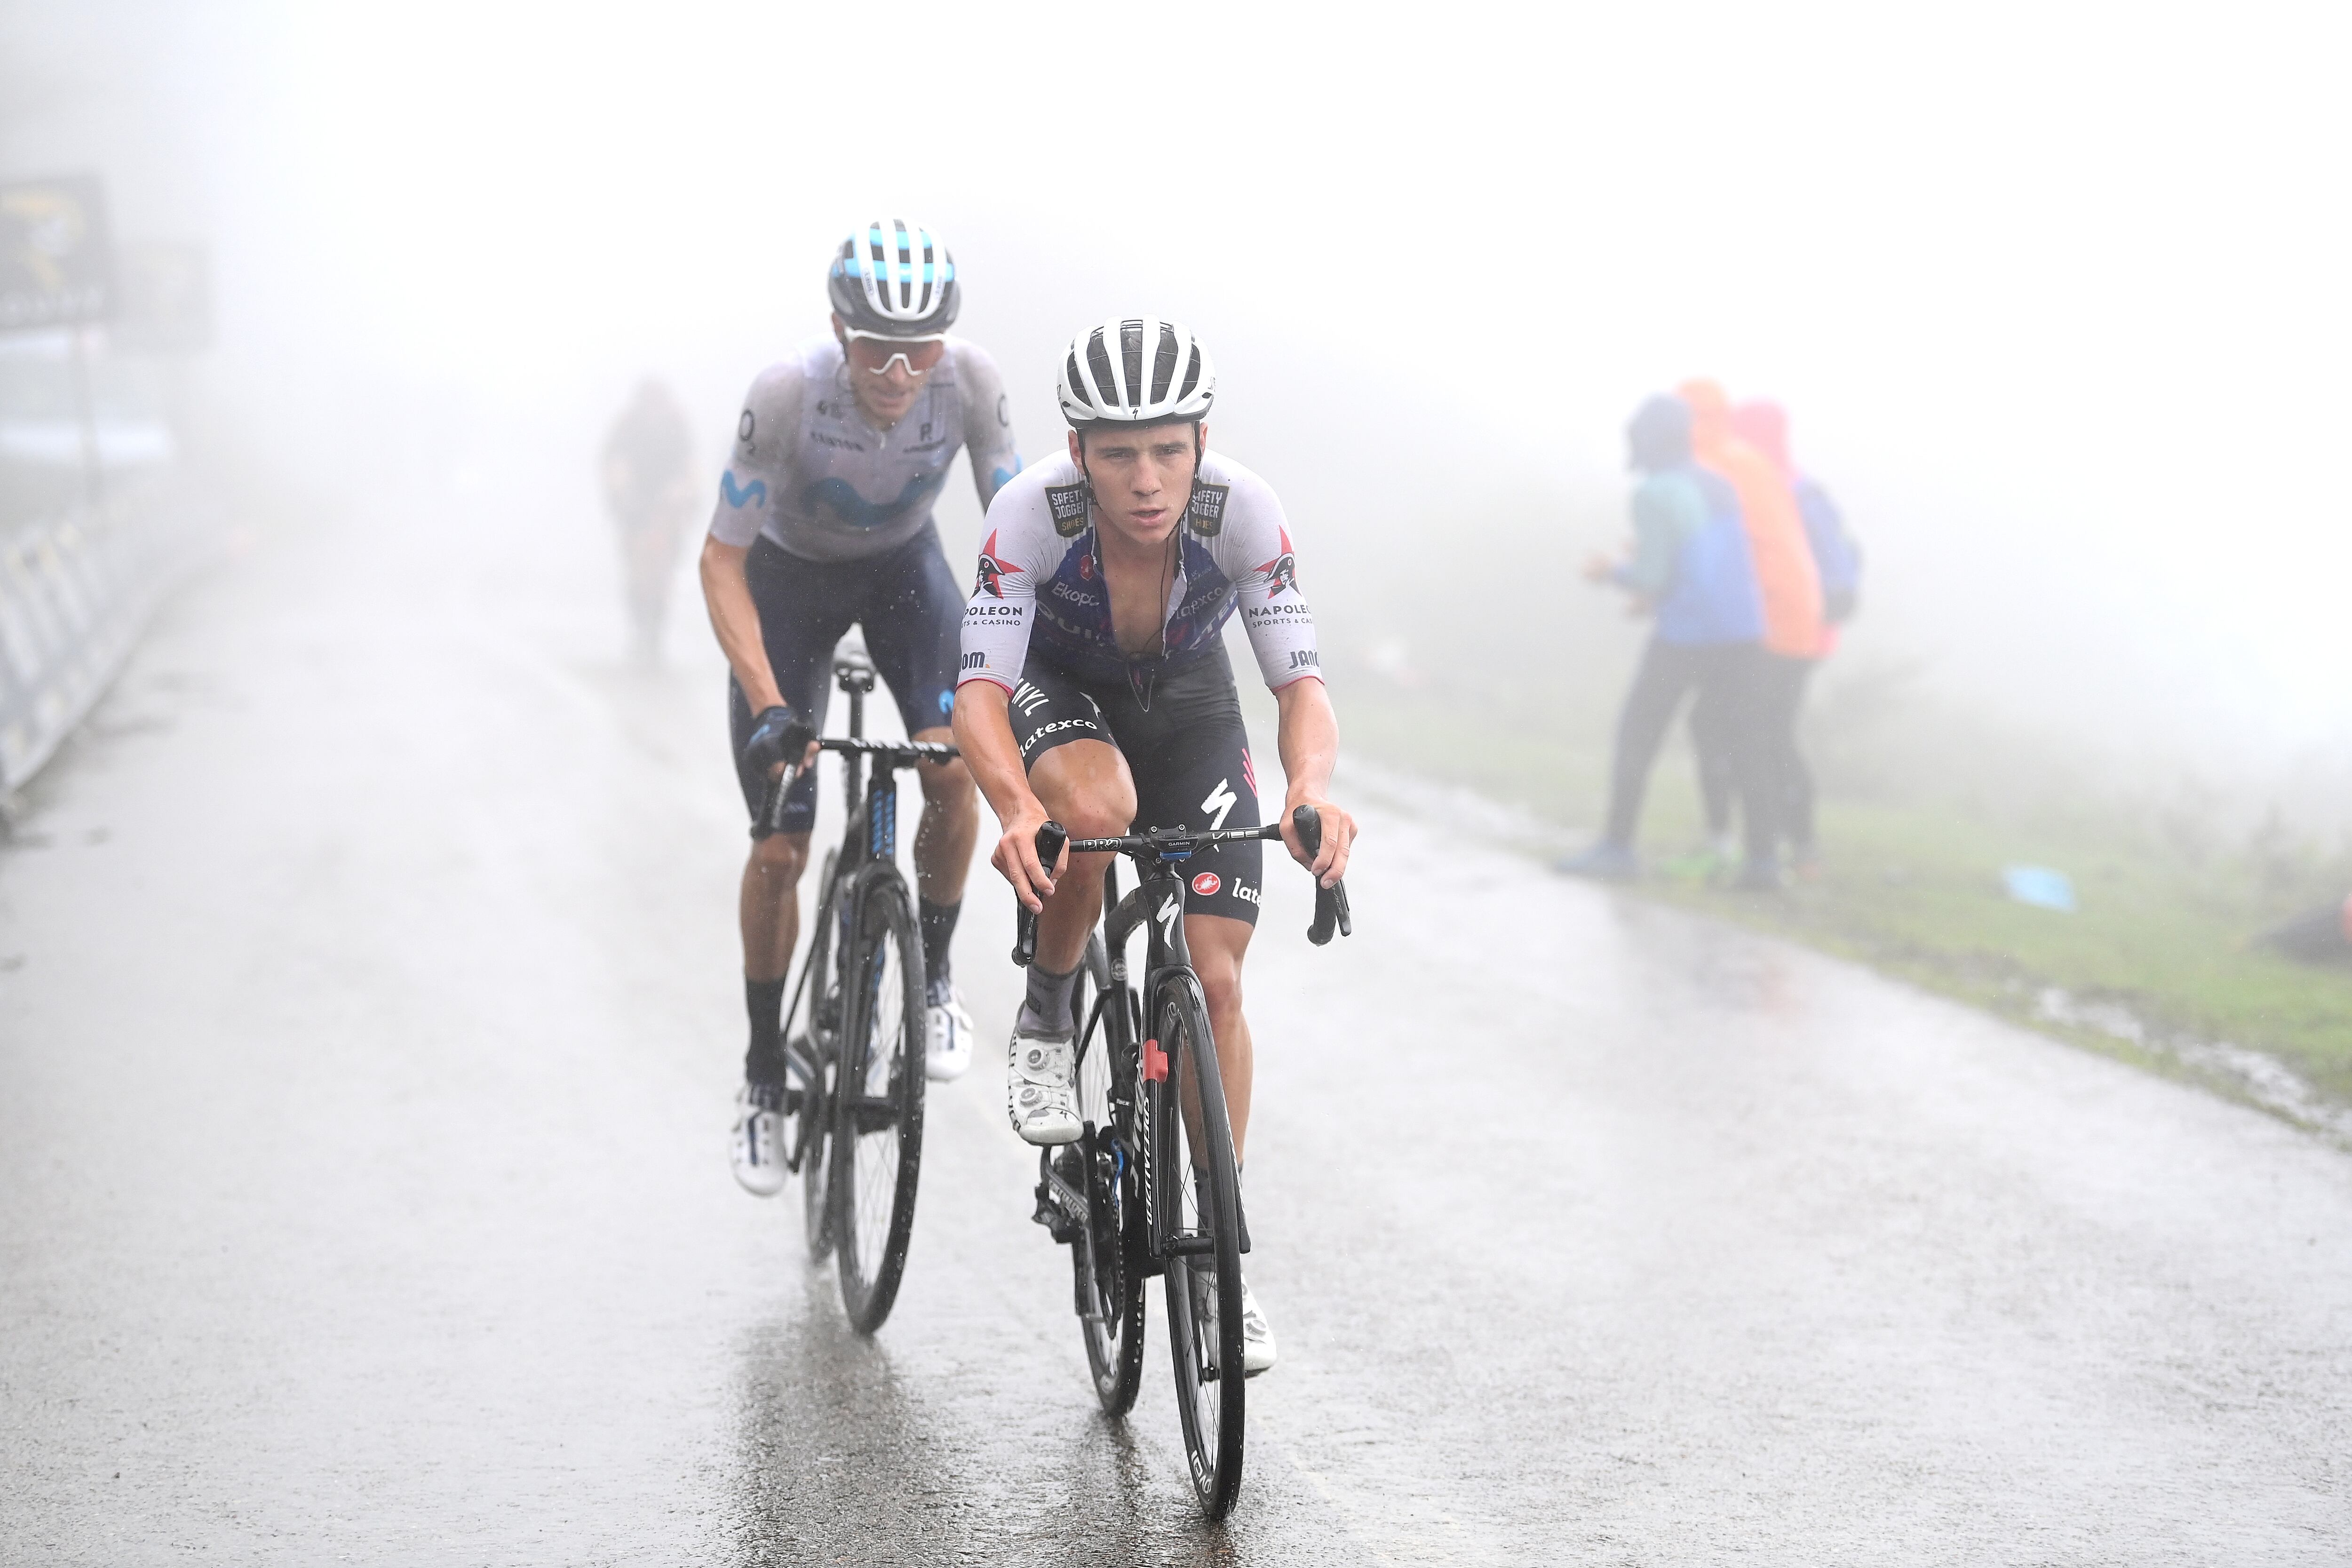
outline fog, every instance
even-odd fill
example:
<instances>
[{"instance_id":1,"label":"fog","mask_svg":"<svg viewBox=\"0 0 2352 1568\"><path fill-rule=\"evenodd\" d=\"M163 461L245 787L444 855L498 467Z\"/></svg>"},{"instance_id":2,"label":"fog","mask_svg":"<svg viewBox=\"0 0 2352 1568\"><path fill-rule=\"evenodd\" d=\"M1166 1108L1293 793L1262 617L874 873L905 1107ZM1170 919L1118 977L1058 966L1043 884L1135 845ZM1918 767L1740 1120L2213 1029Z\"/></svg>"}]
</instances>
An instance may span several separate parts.
<instances>
[{"instance_id":1,"label":"fog","mask_svg":"<svg viewBox=\"0 0 2352 1568\"><path fill-rule=\"evenodd\" d=\"M577 512L580 548L606 549L590 483L593 444L635 377L654 370L681 388L716 460L742 387L761 364L824 328L821 270L854 221L908 212L947 237L967 279L962 330L1004 365L1024 455L1059 445L1051 362L1074 329L1113 313L1149 310L1186 320L1219 359L1218 442L1283 491L1319 609L1360 640L1389 625L1483 638L1495 673L1615 696L1616 667L1517 668L1541 640L1476 608L1502 583L1515 620L1550 613L1630 643L1614 607L1578 583L1529 584L1516 560L1570 561L1618 537L1622 421L1641 395L1696 373L1790 405L1798 459L1838 493L1870 558L1864 612L1841 663L1921 669L1920 687L2064 739L2128 779L2196 778L2340 824L2352 786L2352 519L2336 467L2352 334L2341 16L2321 6L1659 6L1578 11L1469 5L1408 12L1263 7L256 5L169 6L7 5L0 88L0 178L95 169L109 180L118 232L204 239L218 279L219 345L204 370L212 447L320 494L432 497L462 482L521 528ZM942 515L952 555L967 544L975 509L960 479Z\"/></svg>"}]
</instances>

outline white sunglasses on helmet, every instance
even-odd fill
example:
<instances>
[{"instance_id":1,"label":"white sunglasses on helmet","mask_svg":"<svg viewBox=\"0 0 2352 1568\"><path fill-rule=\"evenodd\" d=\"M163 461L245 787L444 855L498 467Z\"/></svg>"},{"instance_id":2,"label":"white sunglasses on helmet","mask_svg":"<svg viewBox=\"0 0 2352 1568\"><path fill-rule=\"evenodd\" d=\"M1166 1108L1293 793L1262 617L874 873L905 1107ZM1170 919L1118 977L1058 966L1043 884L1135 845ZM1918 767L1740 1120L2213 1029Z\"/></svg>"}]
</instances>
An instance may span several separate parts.
<instances>
[{"instance_id":1,"label":"white sunglasses on helmet","mask_svg":"<svg viewBox=\"0 0 2352 1568\"><path fill-rule=\"evenodd\" d=\"M845 354L859 369L877 375L887 375L895 363L904 361L910 375L920 375L936 367L944 353L946 334L942 332L911 337L887 335L844 326Z\"/></svg>"}]
</instances>

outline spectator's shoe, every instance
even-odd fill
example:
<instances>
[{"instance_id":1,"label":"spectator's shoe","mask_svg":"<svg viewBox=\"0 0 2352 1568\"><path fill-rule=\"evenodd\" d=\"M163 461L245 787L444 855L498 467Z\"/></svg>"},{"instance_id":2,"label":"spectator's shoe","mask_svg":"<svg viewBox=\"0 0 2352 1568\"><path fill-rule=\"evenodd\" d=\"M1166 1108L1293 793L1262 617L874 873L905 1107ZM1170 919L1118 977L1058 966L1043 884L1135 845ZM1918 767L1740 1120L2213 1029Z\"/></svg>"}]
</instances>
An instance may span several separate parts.
<instances>
[{"instance_id":1,"label":"spectator's shoe","mask_svg":"<svg viewBox=\"0 0 2352 1568\"><path fill-rule=\"evenodd\" d=\"M971 1062L973 1024L958 987L945 982L929 985L927 997L927 1077L933 1081L950 1081L962 1076Z\"/></svg>"},{"instance_id":2,"label":"spectator's shoe","mask_svg":"<svg viewBox=\"0 0 2352 1568\"><path fill-rule=\"evenodd\" d=\"M1008 1066L1008 1115L1013 1128L1024 1141L1034 1145L1053 1146L1075 1142L1082 1136L1083 1127L1076 1108L1074 1083L1074 1039L1021 1033L1016 1026Z\"/></svg>"},{"instance_id":3,"label":"spectator's shoe","mask_svg":"<svg viewBox=\"0 0 2352 1568\"><path fill-rule=\"evenodd\" d=\"M1779 892L1784 890L1786 885L1784 876L1776 858L1748 858L1730 884L1736 890Z\"/></svg>"},{"instance_id":4,"label":"spectator's shoe","mask_svg":"<svg viewBox=\"0 0 2352 1568\"><path fill-rule=\"evenodd\" d=\"M748 1193L763 1197L775 1195L783 1186L786 1175L782 1121L786 1090L782 1086L745 1084L739 1090L730 1143L734 1177Z\"/></svg>"},{"instance_id":5,"label":"spectator's shoe","mask_svg":"<svg viewBox=\"0 0 2352 1568\"><path fill-rule=\"evenodd\" d=\"M1603 881L1624 882L1636 879L1641 872L1639 859L1633 848L1603 839L1580 853L1562 857L1554 862L1553 868L1560 874Z\"/></svg>"}]
</instances>

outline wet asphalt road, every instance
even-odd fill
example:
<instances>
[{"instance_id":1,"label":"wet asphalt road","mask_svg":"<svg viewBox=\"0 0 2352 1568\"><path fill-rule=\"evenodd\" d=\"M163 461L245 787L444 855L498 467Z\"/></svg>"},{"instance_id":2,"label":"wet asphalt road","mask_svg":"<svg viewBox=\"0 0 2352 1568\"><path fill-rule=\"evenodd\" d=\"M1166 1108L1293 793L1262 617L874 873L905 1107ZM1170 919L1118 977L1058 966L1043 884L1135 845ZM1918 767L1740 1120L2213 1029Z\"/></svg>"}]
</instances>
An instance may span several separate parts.
<instances>
[{"instance_id":1,"label":"wet asphalt road","mask_svg":"<svg viewBox=\"0 0 2352 1568\"><path fill-rule=\"evenodd\" d=\"M1093 1414L1062 1255L1026 1220L1030 1158L1003 1126L995 1062L934 1093L912 1264L896 1315L874 1342L844 1332L830 1276L803 1266L796 1203L750 1200L727 1177L723 1137L740 1031L731 910L743 829L723 757L716 658L688 625L670 675L623 671L599 536L551 573L551 531L497 542L391 515L279 537L217 571L173 605L89 731L37 785L0 866L0 1563L2344 1563L2352 1551L2352 1160L2268 1119L1789 949L1551 878L1356 781L1367 821L1352 942L1309 950L1304 878L1276 875L1252 970L1261 1066L1250 1184L1256 1285L1281 1334L1283 1366L1253 1386L1248 1481L1227 1527L1201 1525L1183 1480L1156 1309L1144 1403L1122 1430ZM1014 996L1006 899L976 880L960 968L989 1034Z\"/></svg>"}]
</instances>

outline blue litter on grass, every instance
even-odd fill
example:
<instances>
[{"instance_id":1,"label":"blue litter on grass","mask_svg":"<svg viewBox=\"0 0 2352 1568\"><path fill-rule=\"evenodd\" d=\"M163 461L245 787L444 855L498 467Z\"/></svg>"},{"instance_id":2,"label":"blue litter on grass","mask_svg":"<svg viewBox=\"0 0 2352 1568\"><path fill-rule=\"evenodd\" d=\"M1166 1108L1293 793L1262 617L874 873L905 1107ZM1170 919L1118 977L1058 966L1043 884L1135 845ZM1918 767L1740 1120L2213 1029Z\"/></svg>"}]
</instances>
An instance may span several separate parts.
<instances>
[{"instance_id":1,"label":"blue litter on grass","mask_svg":"<svg viewBox=\"0 0 2352 1568\"><path fill-rule=\"evenodd\" d=\"M2071 879L2062 872L2048 868L2029 866L2012 866L2003 868L2002 880L2008 895L2014 900L2034 907L2059 912L2076 912L2077 903Z\"/></svg>"}]
</instances>

